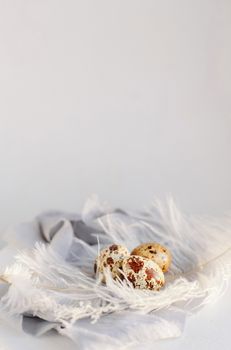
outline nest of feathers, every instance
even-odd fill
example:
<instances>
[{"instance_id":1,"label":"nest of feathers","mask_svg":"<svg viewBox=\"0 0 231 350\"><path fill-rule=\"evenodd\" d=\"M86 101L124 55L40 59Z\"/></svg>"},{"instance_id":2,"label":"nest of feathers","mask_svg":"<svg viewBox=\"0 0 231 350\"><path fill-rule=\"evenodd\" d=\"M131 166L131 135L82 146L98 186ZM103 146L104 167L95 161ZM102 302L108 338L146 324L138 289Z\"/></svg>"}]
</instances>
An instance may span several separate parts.
<instances>
[{"instance_id":1,"label":"nest of feathers","mask_svg":"<svg viewBox=\"0 0 231 350\"><path fill-rule=\"evenodd\" d=\"M77 320L88 318L94 323L106 315L125 311L140 312L147 315L159 310L174 306L182 310L192 311L214 300L225 291L231 272L230 255L231 231L231 219L229 215L219 219L194 217L183 214L177 207L171 197L163 203L157 200L152 203L149 208L141 212L125 212L121 210L114 211L100 203L95 198L88 200L81 215L82 222L93 226L92 235L97 239L97 244L89 244L82 239L68 233L65 239L69 242L64 254L53 248L64 239L64 232L71 228L71 222L66 218L62 218L55 244L36 243L34 249L19 252L14 264L1 271L1 281L10 285L9 289L0 302L1 309L6 314L12 315L27 314L39 317L47 321L58 322L64 326L73 325ZM157 242L171 252L171 264L165 273L163 287L159 289L135 288L134 283L127 278L114 278L109 267L103 270L103 280L94 271L94 263L100 256L100 251L109 245L114 244L125 246L131 252L135 247L148 242ZM99 211L104 214L98 216Z\"/></svg>"}]
</instances>

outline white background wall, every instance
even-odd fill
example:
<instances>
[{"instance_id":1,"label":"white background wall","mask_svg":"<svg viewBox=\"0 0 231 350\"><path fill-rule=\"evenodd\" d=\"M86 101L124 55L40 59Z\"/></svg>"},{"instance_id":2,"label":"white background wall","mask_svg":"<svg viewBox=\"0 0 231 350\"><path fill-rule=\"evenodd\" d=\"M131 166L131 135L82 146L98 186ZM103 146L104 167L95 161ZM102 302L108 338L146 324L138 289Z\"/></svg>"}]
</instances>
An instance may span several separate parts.
<instances>
[{"instance_id":1,"label":"white background wall","mask_svg":"<svg viewBox=\"0 0 231 350\"><path fill-rule=\"evenodd\" d=\"M58 208L68 210L79 210L87 196L94 192L113 204L131 208L139 208L150 202L154 195L162 197L170 191L184 210L196 213L219 214L231 208L231 155L231 2L227 0L168 0L164 1L148 0L101 0L95 1L59 0L0 0L0 214L0 229L9 224L29 218L46 208Z\"/></svg>"}]
</instances>

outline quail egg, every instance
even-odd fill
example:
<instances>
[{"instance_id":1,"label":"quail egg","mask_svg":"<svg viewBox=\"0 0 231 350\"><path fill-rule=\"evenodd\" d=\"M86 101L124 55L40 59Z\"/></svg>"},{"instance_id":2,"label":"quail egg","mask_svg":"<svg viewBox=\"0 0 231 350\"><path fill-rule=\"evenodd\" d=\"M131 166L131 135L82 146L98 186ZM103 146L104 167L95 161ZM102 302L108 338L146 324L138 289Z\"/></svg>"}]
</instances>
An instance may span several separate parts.
<instances>
[{"instance_id":1,"label":"quail egg","mask_svg":"<svg viewBox=\"0 0 231 350\"><path fill-rule=\"evenodd\" d=\"M122 266L122 262L125 257L129 256L129 252L127 248L121 245L115 244L113 244L101 250L100 254L95 261L94 268L95 273L97 273L101 278L102 282L105 282L104 270L108 268L111 272L112 278L116 279L116 277L120 276L120 270Z\"/></svg>"},{"instance_id":2,"label":"quail egg","mask_svg":"<svg viewBox=\"0 0 231 350\"><path fill-rule=\"evenodd\" d=\"M163 273L161 269L154 261L140 256L132 255L123 259L122 265L122 269L125 276L127 280L131 282L134 288L140 289L159 290L163 286L165 281Z\"/></svg>"},{"instance_id":3,"label":"quail egg","mask_svg":"<svg viewBox=\"0 0 231 350\"><path fill-rule=\"evenodd\" d=\"M136 255L144 257L152 260L159 265L163 272L167 272L171 263L171 254L169 250L165 247L157 243L153 242L149 243L146 243L142 244L132 250L131 255Z\"/></svg>"}]
</instances>

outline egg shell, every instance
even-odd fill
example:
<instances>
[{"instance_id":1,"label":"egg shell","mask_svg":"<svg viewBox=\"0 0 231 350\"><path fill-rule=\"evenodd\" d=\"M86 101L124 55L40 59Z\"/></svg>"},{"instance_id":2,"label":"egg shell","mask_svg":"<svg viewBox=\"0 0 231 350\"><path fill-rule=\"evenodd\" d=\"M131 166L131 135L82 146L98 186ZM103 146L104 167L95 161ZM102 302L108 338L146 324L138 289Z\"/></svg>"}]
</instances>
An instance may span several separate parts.
<instances>
[{"instance_id":1,"label":"egg shell","mask_svg":"<svg viewBox=\"0 0 231 350\"><path fill-rule=\"evenodd\" d=\"M149 242L151 243L146 243L142 244L132 250L131 255L136 255L140 256L145 257L152 260L158 264L162 270L163 272L167 272L170 266L172 260L170 250L158 243L154 242Z\"/></svg>"},{"instance_id":2,"label":"egg shell","mask_svg":"<svg viewBox=\"0 0 231 350\"><path fill-rule=\"evenodd\" d=\"M123 259L127 256L129 256L129 252L127 248L121 245L115 244L113 244L101 250L100 254L97 258L94 265L94 270L101 278L102 282L105 282L104 272L108 267L110 272L111 270L111 274L114 279L122 274L120 274L120 270L122 267L122 263Z\"/></svg>"},{"instance_id":3,"label":"egg shell","mask_svg":"<svg viewBox=\"0 0 231 350\"><path fill-rule=\"evenodd\" d=\"M131 255L130 257L124 258L122 265L122 269L126 278L131 282L134 288L141 289L158 290L164 285L165 281L164 275L161 269L154 261L141 256Z\"/></svg>"}]
</instances>

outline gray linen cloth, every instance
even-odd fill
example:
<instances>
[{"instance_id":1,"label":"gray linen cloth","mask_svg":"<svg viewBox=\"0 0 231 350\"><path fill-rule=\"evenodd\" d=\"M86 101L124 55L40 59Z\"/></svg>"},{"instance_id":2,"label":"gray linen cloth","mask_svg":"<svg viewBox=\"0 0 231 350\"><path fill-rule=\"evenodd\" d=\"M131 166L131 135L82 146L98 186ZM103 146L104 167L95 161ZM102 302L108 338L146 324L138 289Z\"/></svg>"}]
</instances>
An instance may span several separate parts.
<instances>
[{"instance_id":1,"label":"gray linen cloth","mask_svg":"<svg viewBox=\"0 0 231 350\"><path fill-rule=\"evenodd\" d=\"M76 322L75 331L68 335L68 330L62 330L63 325L53 322L49 322L30 315L22 315L22 318L18 320L18 324L14 323L14 327L22 328L23 331L32 334L36 336L40 336L54 328L65 335L69 337L78 344L78 349L98 349L102 346L106 349L134 348L140 342L146 345L146 349L154 347L152 343L148 343L148 338L146 335L151 333L153 340L161 338L165 338L178 336L182 331L184 324L185 315L177 309L171 308L166 315L166 311L159 311L151 316L141 315L137 319L137 313L130 311L125 311L121 313L108 315L99 319L97 323L92 324L89 319L83 319ZM67 260L73 258L70 254L71 249L73 249L73 237L77 238L85 244L89 245L96 253L97 245L97 235L99 235L101 244L106 244L111 243L100 226L96 221L97 218L102 217L107 214L129 222L135 221L135 218L130 214L120 209L110 210L106 212L99 209L89 210L86 215L59 211L51 211L43 213L38 216L31 222L23 223L15 227L8 229L2 237L0 256L0 263L3 268L13 262L16 254L21 250L33 248L36 242L40 242L49 243L56 252L60 254ZM144 336L140 339L134 339L134 344L131 340L127 341L127 335L131 329L139 329L139 336L142 335L142 329ZM0 297L4 295L8 287L0 284ZM162 326L166 321L165 334L158 329L158 322ZM174 324L175 328L173 327L168 333L168 324ZM75 254L81 257L81 249ZM113 323L113 333L112 328L107 325ZM4 319L4 314L0 316ZM122 342L125 347L121 347ZM119 337L120 341L116 341Z\"/></svg>"}]
</instances>

